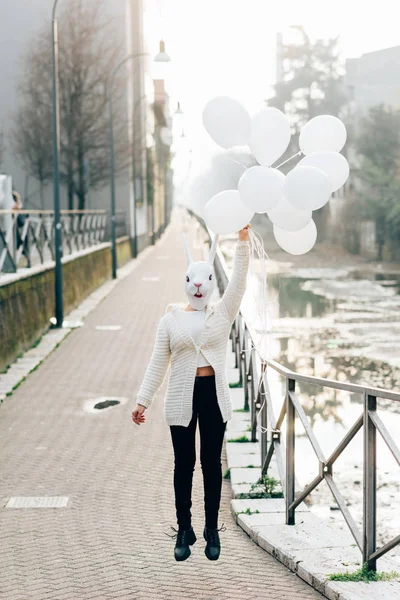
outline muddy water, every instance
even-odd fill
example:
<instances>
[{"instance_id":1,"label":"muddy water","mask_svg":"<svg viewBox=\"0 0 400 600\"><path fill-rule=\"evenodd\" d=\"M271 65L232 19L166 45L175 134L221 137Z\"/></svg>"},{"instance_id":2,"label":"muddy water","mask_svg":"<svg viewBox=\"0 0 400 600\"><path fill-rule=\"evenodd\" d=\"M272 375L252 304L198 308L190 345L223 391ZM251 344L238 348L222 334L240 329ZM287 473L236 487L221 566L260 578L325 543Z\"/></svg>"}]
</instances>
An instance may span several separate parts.
<instances>
[{"instance_id":1,"label":"muddy water","mask_svg":"<svg viewBox=\"0 0 400 600\"><path fill-rule=\"evenodd\" d=\"M380 387L400 392L400 275L351 269L297 269L285 273L270 275L268 279L268 292L272 332L269 336L267 356L302 374ZM360 395L303 384L297 384L297 393L324 454L327 458L362 412L363 399ZM378 547L398 535L400 530L400 469L378 434ZM339 489L357 523L361 526L363 481L362 464L363 436L361 430L334 465L333 474ZM296 476L300 490L318 474L318 462L300 422L296 420ZM310 497L310 509L339 528L347 527L326 484L322 482ZM395 441L400 446L400 403L378 399L378 413ZM277 414L284 396L284 381L276 373L270 372L268 378ZM388 555L400 564L400 551L399 547ZM257 288L257 277L252 277L253 290ZM255 301L256 293L249 302Z\"/></svg>"}]
</instances>

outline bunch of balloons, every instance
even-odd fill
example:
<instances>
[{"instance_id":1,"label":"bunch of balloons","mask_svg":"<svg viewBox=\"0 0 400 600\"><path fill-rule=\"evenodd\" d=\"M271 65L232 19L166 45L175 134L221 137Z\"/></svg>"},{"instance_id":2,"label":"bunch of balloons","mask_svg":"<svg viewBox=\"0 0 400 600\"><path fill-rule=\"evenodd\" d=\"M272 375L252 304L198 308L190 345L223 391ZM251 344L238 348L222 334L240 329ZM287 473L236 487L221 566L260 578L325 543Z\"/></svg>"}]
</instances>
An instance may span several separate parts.
<instances>
[{"instance_id":1,"label":"bunch of balloons","mask_svg":"<svg viewBox=\"0 0 400 600\"><path fill-rule=\"evenodd\" d=\"M245 108L232 97L216 97L209 101L203 111L203 123L208 133L217 144L228 151L237 147L248 146L258 164L245 169L239 180L237 189L226 189L212 196L205 205L203 215L208 227L216 233L225 234L237 231L250 222L255 213L266 213L272 222L275 239L282 248L289 253L299 255L310 251L317 239L317 231L311 212L322 207L329 201L331 194L343 186L349 175L349 165L345 157L340 153L346 141L347 133L343 122L335 116L323 115L313 118L302 128L299 139L300 153L305 155L286 176L277 168L272 166L288 148L291 136L290 124L286 116L276 108L264 108L251 117Z\"/></svg>"}]
</instances>

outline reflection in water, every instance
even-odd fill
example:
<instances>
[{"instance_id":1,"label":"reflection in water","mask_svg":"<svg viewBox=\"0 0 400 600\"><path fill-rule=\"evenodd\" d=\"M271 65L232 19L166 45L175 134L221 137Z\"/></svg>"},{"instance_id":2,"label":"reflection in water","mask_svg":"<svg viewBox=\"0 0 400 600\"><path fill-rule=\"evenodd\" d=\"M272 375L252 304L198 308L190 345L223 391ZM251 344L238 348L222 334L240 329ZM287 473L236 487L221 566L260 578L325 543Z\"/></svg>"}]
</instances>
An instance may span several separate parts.
<instances>
[{"instance_id":1,"label":"reflection in water","mask_svg":"<svg viewBox=\"0 0 400 600\"><path fill-rule=\"evenodd\" d=\"M268 355L295 372L327 379L395 390L400 390L400 309L400 277L393 275L353 272L350 277L331 277L327 280L308 279L296 276L268 275L270 297L279 295L278 302L271 303L269 308L274 323ZM325 455L329 456L362 412L363 396L304 383L296 383L296 392ZM385 544L398 533L398 523L394 522L391 506L400 493L399 469L385 445L378 435L378 545ZM361 430L334 465L335 479L359 527L362 520L362 477L363 435ZM296 475L302 488L318 474L318 465L300 421L296 418ZM334 502L326 485L322 484L311 495L311 509L342 529L346 529L339 512L328 509ZM378 412L395 440L400 439L400 403L378 399ZM280 410L286 389L284 378L269 369L268 378L275 414ZM393 550L389 555L394 558L399 550ZM374 280L372 284L366 283L367 278ZM329 289L329 298L322 293ZM383 283L381 297L379 291L381 282Z\"/></svg>"},{"instance_id":2,"label":"reflection in water","mask_svg":"<svg viewBox=\"0 0 400 600\"><path fill-rule=\"evenodd\" d=\"M268 280L269 286L279 293L279 318L292 317L296 318L303 317L310 318L319 316L334 311L335 302L329 300L310 291L303 291L299 285L306 280L295 277L285 277L278 275L269 275Z\"/></svg>"}]
</instances>

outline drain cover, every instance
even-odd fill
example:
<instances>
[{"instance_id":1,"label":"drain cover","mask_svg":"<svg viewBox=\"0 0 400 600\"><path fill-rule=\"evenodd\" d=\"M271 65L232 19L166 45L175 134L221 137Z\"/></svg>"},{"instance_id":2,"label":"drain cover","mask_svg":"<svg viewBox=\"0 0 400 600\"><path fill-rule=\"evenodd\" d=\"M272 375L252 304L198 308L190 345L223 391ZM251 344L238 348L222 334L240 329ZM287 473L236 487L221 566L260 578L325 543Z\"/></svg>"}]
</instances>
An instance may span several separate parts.
<instances>
[{"instance_id":1,"label":"drain cover","mask_svg":"<svg viewBox=\"0 0 400 600\"><path fill-rule=\"evenodd\" d=\"M84 402L84 407L85 412L94 413L100 413L108 410L115 406L116 406L128 403L128 398L124 397L113 397L102 397L88 400Z\"/></svg>"},{"instance_id":2,"label":"drain cover","mask_svg":"<svg viewBox=\"0 0 400 600\"><path fill-rule=\"evenodd\" d=\"M6 505L6 508L59 508L66 507L69 499L69 497L57 496L55 497L14 497L10 498Z\"/></svg>"},{"instance_id":3,"label":"drain cover","mask_svg":"<svg viewBox=\"0 0 400 600\"><path fill-rule=\"evenodd\" d=\"M119 325L98 325L97 327L96 325L96 330L101 331L117 331L122 329L123 328Z\"/></svg>"},{"instance_id":4,"label":"drain cover","mask_svg":"<svg viewBox=\"0 0 400 600\"><path fill-rule=\"evenodd\" d=\"M100 410L104 409L120 404L120 401L118 400L112 400L108 399L97 403L94 405L94 409Z\"/></svg>"}]
</instances>

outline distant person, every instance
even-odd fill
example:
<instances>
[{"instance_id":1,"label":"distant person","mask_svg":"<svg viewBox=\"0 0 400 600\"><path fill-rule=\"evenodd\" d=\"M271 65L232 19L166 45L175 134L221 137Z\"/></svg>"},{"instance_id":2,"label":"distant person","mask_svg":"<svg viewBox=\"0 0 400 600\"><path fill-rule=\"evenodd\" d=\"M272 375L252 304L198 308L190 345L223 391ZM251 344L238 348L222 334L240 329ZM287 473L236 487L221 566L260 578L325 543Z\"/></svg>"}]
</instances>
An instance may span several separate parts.
<instances>
[{"instance_id":1,"label":"distant person","mask_svg":"<svg viewBox=\"0 0 400 600\"><path fill-rule=\"evenodd\" d=\"M25 257L29 267L30 265L29 251L28 242L28 233L23 240L23 231L27 219L27 215L19 213L16 218L16 248L17 250L23 245L22 253ZM23 210L23 205L20 194L14 190L12 193L13 200L13 204L12 211L19 211Z\"/></svg>"},{"instance_id":2,"label":"distant person","mask_svg":"<svg viewBox=\"0 0 400 600\"><path fill-rule=\"evenodd\" d=\"M175 304L169 305L159 322L152 356L137 396L135 408L132 413L132 421L138 425L146 422L144 412L150 405L170 366L171 370L164 406L164 414L170 429L175 459L174 472L175 504L178 527L176 531L175 560L184 561L192 554L189 546L195 544L196 538L191 521L191 499L192 481L196 458L195 449L195 439L197 419L199 423L201 448L200 459L204 482L205 525L203 535L206 542L205 553L208 560L218 560L220 553L219 531L223 531L225 527L217 528L222 484L222 471L221 454L227 421L232 417L232 406L226 374L226 358L227 344L232 324L236 317L245 291L250 253L248 225L240 231L236 247L233 273L223 296L214 306L210 305L211 296L215 285L213 267L218 235L214 239L207 261L193 262L185 239L188 267L185 277L185 290L190 303L184 309Z\"/></svg>"}]
</instances>

